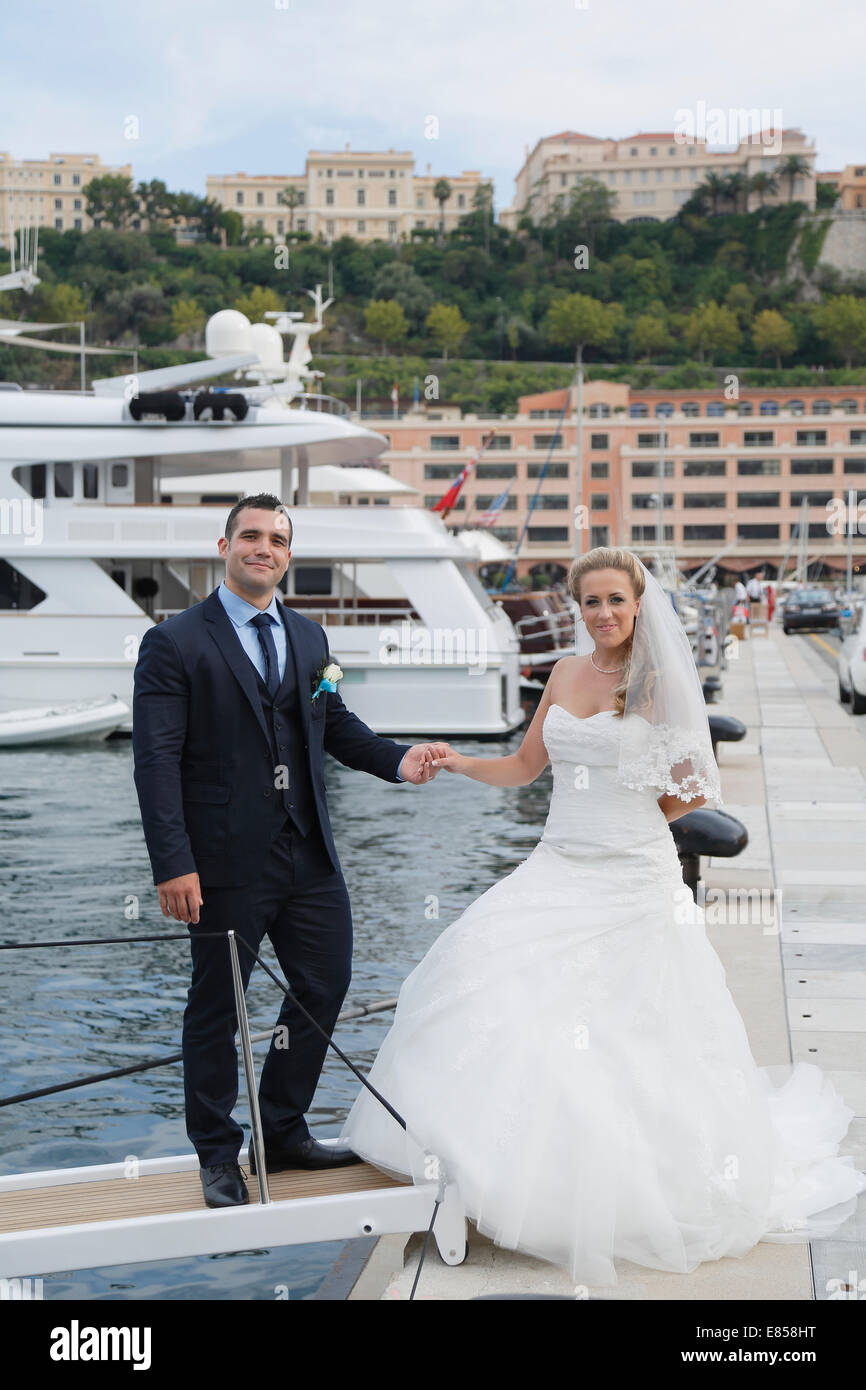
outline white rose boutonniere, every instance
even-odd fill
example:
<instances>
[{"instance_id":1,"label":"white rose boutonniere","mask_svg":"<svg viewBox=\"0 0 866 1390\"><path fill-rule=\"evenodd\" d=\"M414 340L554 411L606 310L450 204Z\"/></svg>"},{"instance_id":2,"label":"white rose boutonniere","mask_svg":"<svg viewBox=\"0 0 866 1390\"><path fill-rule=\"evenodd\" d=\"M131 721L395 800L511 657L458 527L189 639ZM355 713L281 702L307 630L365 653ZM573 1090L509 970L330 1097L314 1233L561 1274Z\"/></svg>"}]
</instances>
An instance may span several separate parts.
<instances>
[{"instance_id":1,"label":"white rose boutonniere","mask_svg":"<svg viewBox=\"0 0 866 1390\"><path fill-rule=\"evenodd\" d=\"M338 681L343 677L343 671L336 662L324 663L314 679L315 685L312 697L313 701L322 690L331 691L336 691Z\"/></svg>"}]
</instances>

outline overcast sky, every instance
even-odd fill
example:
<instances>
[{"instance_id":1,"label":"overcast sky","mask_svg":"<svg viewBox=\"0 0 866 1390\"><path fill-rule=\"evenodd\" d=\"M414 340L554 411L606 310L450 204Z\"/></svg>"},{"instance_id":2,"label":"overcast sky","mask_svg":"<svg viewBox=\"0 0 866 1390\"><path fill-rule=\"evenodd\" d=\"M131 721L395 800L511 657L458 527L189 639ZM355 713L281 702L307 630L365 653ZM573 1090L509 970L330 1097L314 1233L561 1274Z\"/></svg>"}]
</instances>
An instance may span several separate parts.
<instances>
[{"instance_id":1,"label":"overcast sky","mask_svg":"<svg viewBox=\"0 0 866 1390\"><path fill-rule=\"evenodd\" d=\"M410 0L66 0L5 6L0 54L0 148L19 158L43 158L51 152L97 152L107 163L131 163L134 180L163 178L171 189L204 193L206 175L232 172L301 174L308 149L409 149L420 172L448 175L475 168L495 181L497 207L509 206L525 147L544 135L568 128L601 136L673 130L678 111L697 108L780 110L785 127L800 127L815 143L819 170L866 160L863 52L866 23L865 0L729 0L705 5L676 0ZM438 117L438 139L425 139L425 119ZM124 137L130 115L138 118L139 138Z\"/></svg>"}]
</instances>

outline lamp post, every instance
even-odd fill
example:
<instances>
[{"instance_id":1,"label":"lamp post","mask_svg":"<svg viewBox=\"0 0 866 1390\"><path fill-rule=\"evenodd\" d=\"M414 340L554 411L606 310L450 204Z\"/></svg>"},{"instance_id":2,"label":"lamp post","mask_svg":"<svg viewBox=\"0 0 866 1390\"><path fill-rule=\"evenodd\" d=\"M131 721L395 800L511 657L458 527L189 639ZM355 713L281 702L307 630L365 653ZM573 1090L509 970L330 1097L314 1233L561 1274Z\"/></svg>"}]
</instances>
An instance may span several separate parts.
<instances>
[{"instance_id":1,"label":"lamp post","mask_svg":"<svg viewBox=\"0 0 866 1390\"><path fill-rule=\"evenodd\" d=\"M576 489L577 500L574 513L575 533L575 555L578 559L584 552L583 501L583 436L582 431L583 409L583 370L582 344L578 346L576 369Z\"/></svg>"}]
</instances>

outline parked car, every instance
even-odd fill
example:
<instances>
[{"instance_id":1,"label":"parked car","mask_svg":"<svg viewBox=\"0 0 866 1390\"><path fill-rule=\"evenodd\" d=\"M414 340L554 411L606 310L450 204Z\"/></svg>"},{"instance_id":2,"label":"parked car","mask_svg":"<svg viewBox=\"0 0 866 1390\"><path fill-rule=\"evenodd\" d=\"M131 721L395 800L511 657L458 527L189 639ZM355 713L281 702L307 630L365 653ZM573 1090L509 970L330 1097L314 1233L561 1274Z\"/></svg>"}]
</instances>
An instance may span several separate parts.
<instances>
[{"instance_id":1,"label":"parked car","mask_svg":"<svg viewBox=\"0 0 866 1390\"><path fill-rule=\"evenodd\" d=\"M782 613L782 626L785 634L798 630L839 629L840 617L839 607L834 598L827 591L815 588L792 591L787 595Z\"/></svg>"},{"instance_id":2,"label":"parked car","mask_svg":"<svg viewBox=\"0 0 866 1390\"><path fill-rule=\"evenodd\" d=\"M866 601L862 601L855 606L854 617L844 638L837 658L840 701L844 704L851 703L853 714L866 714Z\"/></svg>"}]
</instances>

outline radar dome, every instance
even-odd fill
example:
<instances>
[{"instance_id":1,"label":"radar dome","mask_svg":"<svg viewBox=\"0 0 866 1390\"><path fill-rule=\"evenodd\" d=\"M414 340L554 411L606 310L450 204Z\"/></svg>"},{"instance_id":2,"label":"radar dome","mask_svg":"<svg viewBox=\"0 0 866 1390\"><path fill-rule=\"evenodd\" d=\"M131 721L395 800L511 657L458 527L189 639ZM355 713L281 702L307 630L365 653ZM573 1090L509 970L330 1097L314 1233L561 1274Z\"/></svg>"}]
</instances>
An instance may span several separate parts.
<instances>
[{"instance_id":1,"label":"radar dome","mask_svg":"<svg viewBox=\"0 0 866 1390\"><path fill-rule=\"evenodd\" d=\"M226 309L217 312L208 319L205 332L206 351L209 356L214 357L248 353L253 350L251 343L251 326L248 318L241 312L231 309Z\"/></svg>"},{"instance_id":2,"label":"radar dome","mask_svg":"<svg viewBox=\"0 0 866 1390\"><path fill-rule=\"evenodd\" d=\"M269 369L276 369L283 366L283 345L281 336L277 329L268 323L260 322L251 326L249 330L250 346L252 351L258 354L262 367Z\"/></svg>"}]
</instances>

